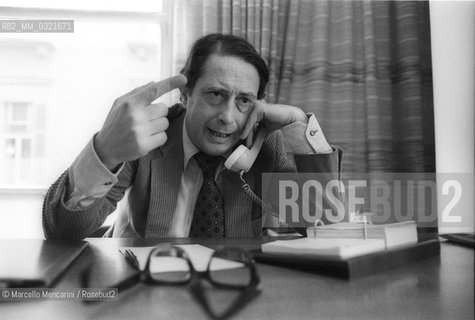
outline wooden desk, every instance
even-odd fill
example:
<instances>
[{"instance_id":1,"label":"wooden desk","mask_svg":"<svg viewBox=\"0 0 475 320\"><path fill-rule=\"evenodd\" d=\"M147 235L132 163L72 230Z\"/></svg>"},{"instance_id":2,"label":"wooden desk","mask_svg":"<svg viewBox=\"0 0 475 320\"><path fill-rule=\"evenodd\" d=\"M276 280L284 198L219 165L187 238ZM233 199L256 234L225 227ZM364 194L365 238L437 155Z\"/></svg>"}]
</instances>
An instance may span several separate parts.
<instances>
[{"instance_id":1,"label":"wooden desk","mask_svg":"<svg viewBox=\"0 0 475 320\"><path fill-rule=\"evenodd\" d=\"M262 280L263 290L262 294L232 319L432 319L474 319L474 250L444 242L441 246L441 256L428 259L400 268L351 281L337 279L301 271L297 271L258 263L258 269ZM186 287L162 286L152 286L139 284L123 292L119 292L119 300L115 302L104 302L85 304L79 301L36 301L30 302L0 303L0 319L147 319L207 319L205 314L191 296ZM94 270L112 275L127 272L128 267L117 250L121 246L139 246L156 244L160 240L146 239L92 239L87 239L90 246L60 280L57 286L67 288L80 288L79 274L92 263ZM223 241L229 245L238 245L247 249L259 247L259 240L241 239ZM216 245L215 241L202 243L209 246ZM178 239L179 243L188 243L188 239Z\"/></svg>"}]
</instances>

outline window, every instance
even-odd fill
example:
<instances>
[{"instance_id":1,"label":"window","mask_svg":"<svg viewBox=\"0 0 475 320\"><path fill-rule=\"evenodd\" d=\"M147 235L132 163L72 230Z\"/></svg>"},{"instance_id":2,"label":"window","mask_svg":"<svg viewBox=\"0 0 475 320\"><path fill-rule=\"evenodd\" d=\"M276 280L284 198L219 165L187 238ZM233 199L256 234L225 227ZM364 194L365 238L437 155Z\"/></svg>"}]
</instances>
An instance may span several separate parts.
<instances>
[{"instance_id":1,"label":"window","mask_svg":"<svg viewBox=\"0 0 475 320\"><path fill-rule=\"evenodd\" d=\"M0 142L1 163L0 167L4 169L0 173L0 180L10 184L14 184L27 183L35 179L34 172L41 172L41 164L37 161L44 158L44 124L42 120L44 117L44 110L43 105L35 105L31 102L4 102L0 112L0 120L1 126L0 130L2 138Z\"/></svg>"},{"instance_id":2,"label":"window","mask_svg":"<svg viewBox=\"0 0 475 320\"><path fill-rule=\"evenodd\" d=\"M140 85L170 76L172 71L172 21L171 17L173 2L169 0L118 0L113 3L99 0L86 0L71 2L52 0L4 0L0 6L0 19L37 20L43 19L74 20L74 33L0 33L0 238L43 238L41 227L41 207L45 191L73 161L91 138L101 127L115 99ZM170 102L171 96L161 99Z\"/></svg>"},{"instance_id":3,"label":"window","mask_svg":"<svg viewBox=\"0 0 475 320\"><path fill-rule=\"evenodd\" d=\"M99 130L114 100L118 97L138 86L170 75L171 71L171 2L165 1L119 1L113 5L91 0L73 4L50 0L41 3L25 1L11 1L10 6L1 9L0 19L74 19L74 33L0 33L0 188L34 186L45 188L69 165L95 132Z\"/></svg>"}]
</instances>

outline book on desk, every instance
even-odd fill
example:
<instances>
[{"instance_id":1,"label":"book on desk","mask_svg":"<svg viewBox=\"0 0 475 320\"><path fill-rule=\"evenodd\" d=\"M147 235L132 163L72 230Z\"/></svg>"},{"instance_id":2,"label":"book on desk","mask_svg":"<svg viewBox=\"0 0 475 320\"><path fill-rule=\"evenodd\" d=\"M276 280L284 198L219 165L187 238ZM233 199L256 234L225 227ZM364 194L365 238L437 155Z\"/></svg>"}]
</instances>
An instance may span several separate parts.
<instances>
[{"instance_id":1,"label":"book on desk","mask_svg":"<svg viewBox=\"0 0 475 320\"><path fill-rule=\"evenodd\" d=\"M76 241L72 242L57 240L25 239L2 239L0 242L0 287L12 288L15 287L23 287L27 288L40 287L44 288L53 286L59 278L80 254L88 247L88 243L83 241Z\"/></svg>"},{"instance_id":2,"label":"book on desk","mask_svg":"<svg viewBox=\"0 0 475 320\"><path fill-rule=\"evenodd\" d=\"M417 226L414 221L379 225L366 225L358 223L350 223L346 222L312 228L308 230L308 237L288 240L277 240L262 244L260 252L254 252L254 256L257 261L322 273L342 278L351 279L390 269L429 257L439 255L440 249L439 241L435 238L425 239L418 239Z\"/></svg>"}]
</instances>

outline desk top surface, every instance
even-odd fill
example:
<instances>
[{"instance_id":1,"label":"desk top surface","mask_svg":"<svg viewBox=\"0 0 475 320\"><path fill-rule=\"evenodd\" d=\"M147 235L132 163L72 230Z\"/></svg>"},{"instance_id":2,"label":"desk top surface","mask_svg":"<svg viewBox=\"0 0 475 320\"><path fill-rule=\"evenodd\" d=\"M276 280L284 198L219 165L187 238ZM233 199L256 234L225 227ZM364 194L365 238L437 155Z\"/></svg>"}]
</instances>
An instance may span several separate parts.
<instances>
[{"instance_id":1,"label":"desk top surface","mask_svg":"<svg viewBox=\"0 0 475 320\"><path fill-rule=\"evenodd\" d=\"M474 319L474 250L445 242L441 246L441 255L416 262L403 267L349 281L316 274L263 264L257 264L262 283L262 292L259 296L231 319L432 319ZM153 286L140 283L131 288L119 293L118 301L85 304L80 301L48 301L4 302L0 303L0 319L197 319L207 319L206 315L192 297L186 286ZM131 271L118 251L121 246L146 246L165 241L156 239L92 239L87 239L90 246L77 260L57 284L57 288L81 288L80 275L87 268L92 267L97 274L115 277ZM221 244L241 247L245 249L259 248L261 241L254 239L229 239L221 241L199 241L204 245L212 247ZM179 243L190 243L190 239L173 240Z\"/></svg>"}]
</instances>

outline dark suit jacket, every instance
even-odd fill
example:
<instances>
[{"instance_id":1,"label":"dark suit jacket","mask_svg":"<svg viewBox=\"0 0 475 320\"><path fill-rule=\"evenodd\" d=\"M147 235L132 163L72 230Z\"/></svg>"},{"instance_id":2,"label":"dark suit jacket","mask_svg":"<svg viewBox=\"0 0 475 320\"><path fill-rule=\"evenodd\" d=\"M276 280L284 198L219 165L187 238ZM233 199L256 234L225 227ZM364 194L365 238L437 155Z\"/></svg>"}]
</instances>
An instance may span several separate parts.
<instances>
[{"instance_id":1,"label":"dark suit jacket","mask_svg":"<svg viewBox=\"0 0 475 320\"><path fill-rule=\"evenodd\" d=\"M142 158L126 163L118 178L118 183L103 197L84 210L69 210L64 204L68 175L67 171L50 187L44 201L43 210L43 226L46 238L79 239L86 237L100 227L108 215L115 210L118 202L124 198L118 218L109 234L118 237L167 237L172 221L182 174L184 153L182 139L182 129L185 112L181 106L177 105L170 109L169 115L170 125L167 132L168 140L165 145L152 151ZM250 237L261 236L261 208L254 204L248 196L243 192L239 175L226 170L223 174L223 187L226 237ZM283 145L283 139L281 131L277 131L267 137L258 157L251 170L243 176L246 181L256 193L260 195L261 185L261 173L266 172L294 172L296 169L286 157ZM295 155L295 162L299 172L327 172L329 180L339 178L341 158L341 150L337 149L331 154L319 154Z\"/></svg>"}]
</instances>

